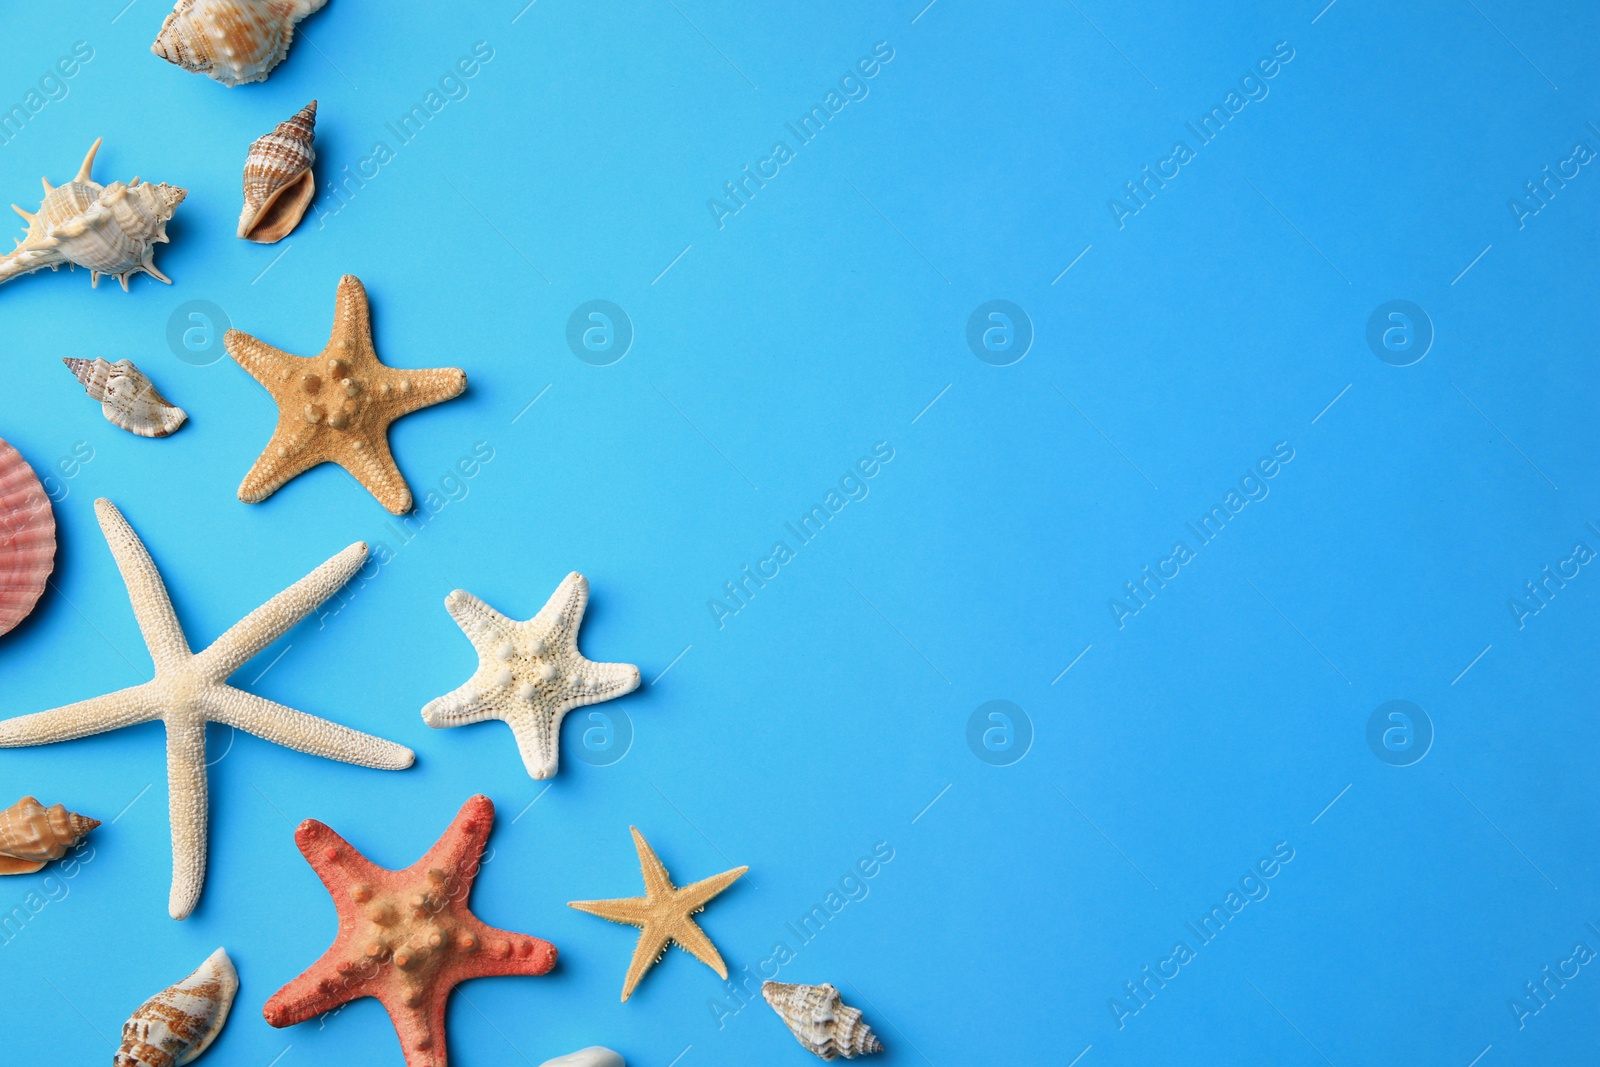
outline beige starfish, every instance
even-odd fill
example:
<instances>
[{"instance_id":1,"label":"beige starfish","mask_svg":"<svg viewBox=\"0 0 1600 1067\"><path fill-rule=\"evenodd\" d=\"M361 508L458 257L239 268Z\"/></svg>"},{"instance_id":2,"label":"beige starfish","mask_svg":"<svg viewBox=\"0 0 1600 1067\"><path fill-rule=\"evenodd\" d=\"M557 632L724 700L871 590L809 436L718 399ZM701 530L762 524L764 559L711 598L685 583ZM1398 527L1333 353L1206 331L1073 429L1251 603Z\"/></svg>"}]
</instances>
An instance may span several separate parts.
<instances>
[{"instance_id":1,"label":"beige starfish","mask_svg":"<svg viewBox=\"0 0 1600 1067\"><path fill-rule=\"evenodd\" d=\"M225 348L235 361L269 391L279 408L278 424L267 446L239 488L239 500L257 504L298 475L322 463L331 461L345 468L393 514L404 514L412 509L412 495L389 450L387 428L401 416L461 395L467 385L465 373L456 368L414 370L391 368L379 362L372 340L369 303L361 281L347 274L338 283L335 321L329 343L317 357L305 358L289 354L236 329L225 333Z\"/></svg>"},{"instance_id":2,"label":"beige starfish","mask_svg":"<svg viewBox=\"0 0 1600 1067\"><path fill-rule=\"evenodd\" d=\"M201 653L192 653L175 614L170 597L148 551L117 508L106 499L95 501L96 515L128 590L132 608L155 665L154 680L89 700L0 722L0 747L16 747L69 740L159 719L166 727L173 875L168 911L176 920L188 917L197 902L204 882L206 859L207 793L205 730L207 721L221 722L292 749L368 767L400 770L413 764L414 753L408 748L269 701L226 684L228 677L340 588L366 560L367 545L355 543L246 616Z\"/></svg>"},{"instance_id":3,"label":"beige starfish","mask_svg":"<svg viewBox=\"0 0 1600 1067\"><path fill-rule=\"evenodd\" d=\"M465 591L455 590L445 600L446 608L480 654L480 665L471 679L461 687L428 703L421 712L427 725L442 729L497 718L511 726L527 771L535 779L551 778L558 768L560 723L567 712L577 707L606 701L633 691L640 683L640 669L631 664L588 661L577 649L577 635L588 600L588 581L575 571L569 574L537 615L526 621L512 620Z\"/></svg>"},{"instance_id":4,"label":"beige starfish","mask_svg":"<svg viewBox=\"0 0 1600 1067\"><path fill-rule=\"evenodd\" d=\"M625 1003L642 977L664 954L670 941L678 944L726 980L727 970L719 952L691 917L748 870L744 865L681 888L674 887L663 864L638 830L630 827L637 848L646 889L646 897L570 902L568 906L621 924L639 926L642 930L625 979L621 999Z\"/></svg>"}]
</instances>

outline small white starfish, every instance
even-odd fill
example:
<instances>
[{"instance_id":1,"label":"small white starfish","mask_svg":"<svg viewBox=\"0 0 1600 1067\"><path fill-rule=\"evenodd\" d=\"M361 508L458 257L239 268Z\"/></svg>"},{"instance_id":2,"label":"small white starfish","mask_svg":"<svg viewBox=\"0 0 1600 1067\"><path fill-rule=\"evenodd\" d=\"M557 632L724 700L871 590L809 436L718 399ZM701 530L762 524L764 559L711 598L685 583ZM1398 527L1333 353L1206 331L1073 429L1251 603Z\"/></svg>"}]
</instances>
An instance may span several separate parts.
<instances>
[{"instance_id":1,"label":"small white starfish","mask_svg":"<svg viewBox=\"0 0 1600 1067\"><path fill-rule=\"evenodd\" d=\"M551 778L558 768L560 722L574 708L609 700L635 690L641 682L637 665L588 661L577 649L577 635L588 599L588 582L580 573L570 573L536 616L526 621L512 620L465 591L455 589L445 600L446 608L480 654L480 666L467 684L426 704L421 714L427 725L441 729L498 718L512 727L527 772L535 779Z\"/></svg>"},{"instance_id":2,"label":"small white starfish","mask_svg":"<svg viewBox=\"0 0 1600 1067\"><path fill-rule=\"evenodd\" d=\"M0 722L0 747L17 747L74 739L160 718L166 729L173 873L168 912L178 920L191 914L204 884L208 803L205 748L206 722L215 720L292 749L373 768L402 769L411 766L415 756L410 749L273 702L225 684L236 671L346 583L367 558L367 545L355 543L246 616L201 653L192 653L175 614L169 594L147 550L118 509L106 499L95 501L96 515L128 590L133 610L155 666L154 680L88 700Z\"/></svg>"}]
</instances>

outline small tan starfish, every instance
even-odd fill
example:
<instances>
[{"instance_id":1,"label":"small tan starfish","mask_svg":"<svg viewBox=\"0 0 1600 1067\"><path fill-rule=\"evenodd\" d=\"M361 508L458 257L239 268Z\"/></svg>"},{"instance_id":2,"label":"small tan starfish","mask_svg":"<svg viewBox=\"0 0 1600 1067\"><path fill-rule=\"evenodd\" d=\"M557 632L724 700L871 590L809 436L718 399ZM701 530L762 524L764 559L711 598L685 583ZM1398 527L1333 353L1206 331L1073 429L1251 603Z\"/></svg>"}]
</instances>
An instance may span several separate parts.
<instances>
[{"instance_id":1,"label":"small tan starfish","mask_svg":"<svg viewBox=\"0 0 1600 1067\"><path fill-rule=\"evenodd\" d=\"M427 724L440 729L498 718L511 726L528 773L535 779L551 778L558 768L560 723L568 710L605 701L633 691L640 683L640 671L636 665L589 661L577 649L577 635L588 600L588 582L580 573L570 572L537 616L523 621L510 619L466 591L454 590L445 600L446 608L480 655L480 666L468 683L426 705L421 715Z\"/></svg>"},{"instance_id":2,"label":"small tan starfish","mask_svg":"<svg viewBox=\"0 0 1600 1067\"><path fill-rule=\"evenodd\" d=\"M344 467L394 515L411 511L413 497L389 450L387 428L401 416L461 395L467 385L464 371L454 368L415 370L391 368L379 362L372 340L369 305L364 287L357 277L345 274L338 283L335 321L329 343L317 357L305 358L289 354L236 329L227 331L224 341L227 352L270 393L279 407L278 424L268 445L240 486L238 497L249 504L262 501L299 474L326 461Z\"/></svg>"},{"instance_id":3,"label":"small tan starfish","mask_svg":"<svg viewBox=\"0 0 1600 1067\"><path fill-rule=\"evenodd\" d=\"M675 888L663 864L638 830L630 827L637 848L646 889L645 897L569 902L570 907L622 924L637 926L642 929L625 980L620 1000L626 1002L642 977L664 954L669 942L675 942L725 979L728 971L717 949L690 916L703 910L705 905L745 873L749 867L741 866L682 888Z\"/></svg>"},{"instance_id":4,"label":"small tan starfish","mask_svg":"<svg viewBox=\"0 0 1600 1067\"><path fill-rule=\"evenodd\" d=\"M20 747L75 739L158 719L165 722L173 864L169 911L175 920L188 917L198 900L206 875L208 800L205 742L206 722L222 722L288 748L363 766L390 770L411 767L415 756L408 748L276 703L226 684L230 676L345 584L367 558L367 545L356 542L245 617L201 653L191 652L164 583L145 546L117 508L106 499L95 501L96 515L127 588L135 616L154 663L154 680L98 697L0 722L0 747Z\"/></svg>"}]
</instances>

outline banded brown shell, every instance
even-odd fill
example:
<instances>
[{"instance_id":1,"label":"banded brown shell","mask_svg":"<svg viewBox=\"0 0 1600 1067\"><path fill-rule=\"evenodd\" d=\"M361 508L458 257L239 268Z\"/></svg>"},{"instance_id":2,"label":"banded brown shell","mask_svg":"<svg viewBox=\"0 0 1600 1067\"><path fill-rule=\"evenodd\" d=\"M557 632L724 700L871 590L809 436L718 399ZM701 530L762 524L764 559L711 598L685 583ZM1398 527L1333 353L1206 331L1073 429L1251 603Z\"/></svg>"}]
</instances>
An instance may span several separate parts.
<instances>
[{"instance_id":1,"label":"banded brown shell","mask_svg":"<svg viewBox=\"0 0 1600 1067\"><path fill-rule=\"evenodd\" d=\"M317 101L313 100L296 114L253 142L248 151L243 174L244 204L237 230L237 237L260 243L275 243L289 234L302 219L315 194L315 178L311 168L316 158L313 144Z\"/></svg>"}]
</instances>

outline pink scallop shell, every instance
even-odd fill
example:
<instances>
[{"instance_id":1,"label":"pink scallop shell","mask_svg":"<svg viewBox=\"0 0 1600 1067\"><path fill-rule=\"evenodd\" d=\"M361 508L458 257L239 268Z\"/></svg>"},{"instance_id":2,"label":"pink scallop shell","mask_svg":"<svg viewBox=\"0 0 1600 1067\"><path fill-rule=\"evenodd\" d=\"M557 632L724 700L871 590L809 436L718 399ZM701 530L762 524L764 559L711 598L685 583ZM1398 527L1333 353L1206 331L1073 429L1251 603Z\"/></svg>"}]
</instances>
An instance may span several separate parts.
<instances>
[{"instance_id":1,"label":"pink scallop shell","mask_svg":"<svg viewBox=\"0 0 1600 1067\"><path fill-rule=\"evenodd\" d=\"M50 500L34 471L12 446L0 439L0 634L7 633L29 614L42 594L52 570L56 545L54 516Z\"/></svg>"}]
</instances>

